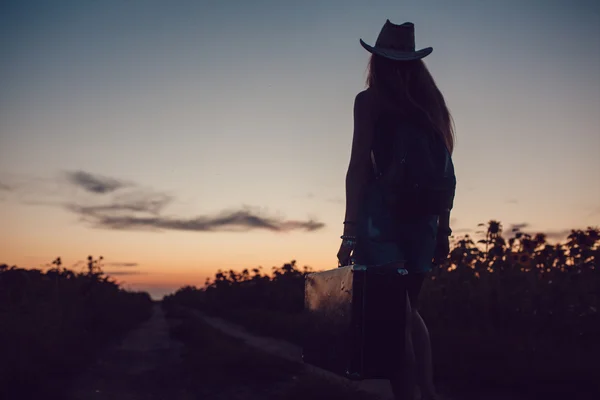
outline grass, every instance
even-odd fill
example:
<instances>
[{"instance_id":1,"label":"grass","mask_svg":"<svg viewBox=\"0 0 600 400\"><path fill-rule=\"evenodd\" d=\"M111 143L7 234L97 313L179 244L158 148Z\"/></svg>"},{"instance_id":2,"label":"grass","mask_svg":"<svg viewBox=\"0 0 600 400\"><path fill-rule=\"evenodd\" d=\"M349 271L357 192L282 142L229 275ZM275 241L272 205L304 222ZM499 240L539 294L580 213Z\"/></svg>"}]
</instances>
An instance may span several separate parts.
<instances>
[{"instance_id":1,"label":"grass","mask_svg":"<svg viewBox=\"0 0 600 400\"><path fill-rule=\"evenodd\" d=\"M243 308L223 311L220 316L224 317L243 326L247 327L255 333L265 336L280 338L284 338L288 341L297 345L302 346L305 338L305 332L310 328L306 319L306 315L302 313L287 313L279 311L254 308Z\"/></svg>"},{"instance_id":2,"label":"grass","mask_svg":"<svg viewBox=\"0 0 600 400\"><path fill-rule=\"evenodd\" d=\"M373 396L330 381L325 378L308 373L303 364L290 361L261 351L245 344L242 340L225 335L196 317L190 316L182 317L180 313L179 318L170 319L172 336L184 344L182 359L183 380L190 391L209 399L256 399L273 400L277 399L298 400L312 399L317 400L375 400ZM173 312L166 315L173 317Z\"/></svg>"},{"instance_id":3,"label":"grass","mask_svg":"<svg viewBox=\"0 0 600 400\"><path fill-rule=\"evenodd\" d=\"M546 397L560 394L566 398L594 399L593 393L599 393L598 383L594 376L594 368L587 364L591 349L567 343L563 346L556 346L555 342L541 337L536 342L535 351L523 345L521 337L510 326L487 335L480 330L465 326L450 326L433 321L430 327L435 365L436 381L451 394L469 396L479 393L504 393L508 396L515 393L533 397ZM298 345L302 345L304 334L309 328L302 313L291 314L278 311L252 308L239 308L221 311L218 315L241 325L250 331L260 335L282 338ZM566 365L561 363L568 359L572 364ZM511 366L501 370L499 366Z\"/></svg>"}]
</instances>

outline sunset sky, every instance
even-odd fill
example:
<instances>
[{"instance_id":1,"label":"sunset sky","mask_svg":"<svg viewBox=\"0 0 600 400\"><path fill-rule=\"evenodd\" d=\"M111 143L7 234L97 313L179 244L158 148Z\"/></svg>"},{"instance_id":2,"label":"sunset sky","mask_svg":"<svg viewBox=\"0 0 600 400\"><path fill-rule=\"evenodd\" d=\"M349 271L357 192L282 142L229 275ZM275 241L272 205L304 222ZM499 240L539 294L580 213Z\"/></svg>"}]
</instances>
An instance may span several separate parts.
<instances>
[{"instance_id":1,"label":"sunset sky","mask_svg":"<svg viewBox=\"0 0 600 400\"><path fill-rule=\"evenodd\" d=\"M170 1L14 1L0 3L0 263L38 269L61 255L65 266L80 269L87 255L105 256L105 270L132 289L149 290L156 298L185 284L200 285L217 270L280 266L293 259L317 269L334 268L344 213L344 179L350 153L353 97L363 89L368 54L359 44L359 37L373 45L384 21L415 23L417 48L433 47L433 53L425 59L447 101L455 120L457 141L454 157L458 182L452 228L460 235L491 219L501 220L506 230L515 224L530 232L547 232L552 239L564 238L569 229L600 225L600 2L579 0L434 0Z\"/></svg>"}]
</instances>

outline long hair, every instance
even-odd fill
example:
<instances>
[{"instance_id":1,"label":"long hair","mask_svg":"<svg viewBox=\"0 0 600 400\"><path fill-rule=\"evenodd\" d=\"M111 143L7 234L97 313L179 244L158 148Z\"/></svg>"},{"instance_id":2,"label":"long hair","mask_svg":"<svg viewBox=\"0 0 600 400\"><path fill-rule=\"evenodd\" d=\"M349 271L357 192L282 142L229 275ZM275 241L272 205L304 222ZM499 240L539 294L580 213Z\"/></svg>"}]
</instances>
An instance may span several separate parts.
<instances>
[{"instance_id":1,"label":"long hair","mask_svg":"<svg viewBox=\"0 0 600 400\"><path fill-rule=\"evenodd\" d=\"M455 139L453 121L446 103L431 74L422 60L406 61L394 61L372 54L368 67L367 86L375 91L387 106L392 105L399 114L410 114L427 122L444 142L448 150L452 155Z\"/></svg>"}]
</instances>

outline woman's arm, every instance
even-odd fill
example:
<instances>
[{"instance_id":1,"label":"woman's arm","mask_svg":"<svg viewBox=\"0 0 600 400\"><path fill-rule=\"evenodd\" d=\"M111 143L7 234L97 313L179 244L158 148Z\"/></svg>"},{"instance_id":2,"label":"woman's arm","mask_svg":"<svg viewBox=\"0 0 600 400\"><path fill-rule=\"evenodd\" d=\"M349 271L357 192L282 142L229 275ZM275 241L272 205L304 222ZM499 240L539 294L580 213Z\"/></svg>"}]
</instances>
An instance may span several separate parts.
<instances>
[{"instance_id":1,"label":"woman's arm","mask_svg":"<svg viewBox=\"0 0 600 400\"><path fill-rule=\"evenodd\" d=\"M439 218L438 227L440 234L446 234L448 237L451 233L450 222L450 210L448 209L440 214Z\"/></svg>"},{"instance_id":2,"label":"woman's arm","mask_svg":"<svg viewBox=\"0 0 600 400\"><path fill-rule=\"evenodd\" d=\"M364 91L356 96L354 104L354 128L351 155L350 161L346 176L346 207L345 220L344 235L356 235L356 224L351 222L358 222L359 211L365 195L365 191L371 171L371 161L370 157L373 138L373 120L372 118L370 100L368 96L368 92Z\"/></svg>"}]
</instances>

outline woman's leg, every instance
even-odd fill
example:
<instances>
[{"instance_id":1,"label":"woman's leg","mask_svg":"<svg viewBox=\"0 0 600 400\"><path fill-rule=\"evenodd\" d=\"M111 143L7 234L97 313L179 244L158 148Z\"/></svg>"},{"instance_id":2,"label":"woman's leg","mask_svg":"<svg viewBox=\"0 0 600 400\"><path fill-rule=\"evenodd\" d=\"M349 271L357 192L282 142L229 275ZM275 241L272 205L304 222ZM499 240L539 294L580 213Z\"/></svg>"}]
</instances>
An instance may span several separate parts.
<instances>
[{"instance_id":1,"label":"woman's leg","mask_svg":"<svg viewBox=\"0 0 600 400\"><path fill-rule=\"evenodd\" d=\"M415 354L413 350L412 327L413 320L409 297L407 294L406 305L406 317L405 340L405 359L400 361L401 365L398 371L395 372L390 380L392 391L396 400L413 400L415 392Z\"/></svg>"},{"instance_id":2,"label":"woman's leg","mask_svg":"<svg viewBox=\"0 0 600 400\"><path fill-rule=\"evenodd\" d=\"M416 377L421 393L423 400L428 400L437 399L437 395L434 386L433 377L432 356L430 338L429 333L424 321L416 308L411 311L412 335L412 339L415 357Z\"/></svg>"}]
</instances>

